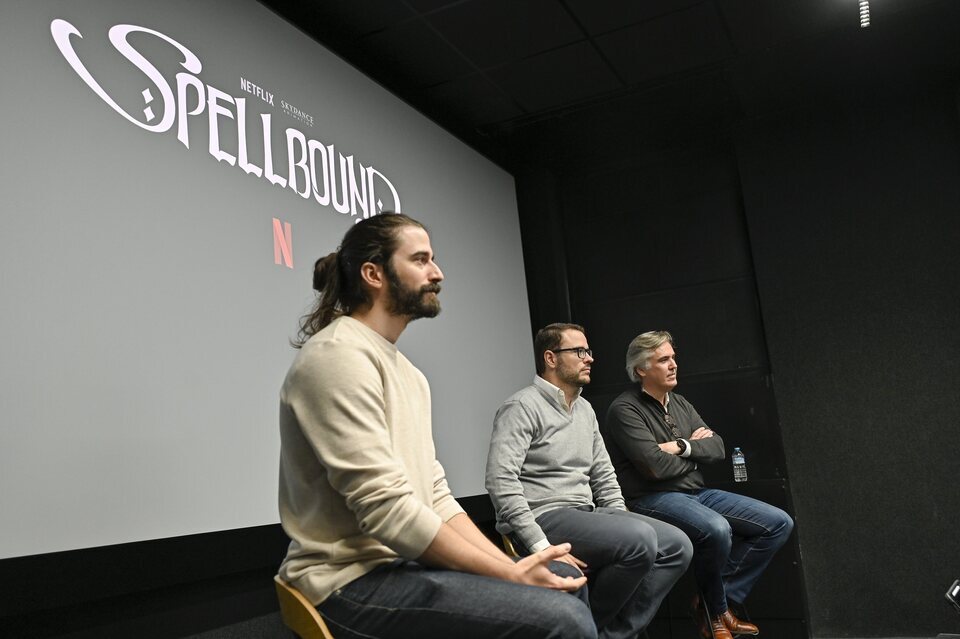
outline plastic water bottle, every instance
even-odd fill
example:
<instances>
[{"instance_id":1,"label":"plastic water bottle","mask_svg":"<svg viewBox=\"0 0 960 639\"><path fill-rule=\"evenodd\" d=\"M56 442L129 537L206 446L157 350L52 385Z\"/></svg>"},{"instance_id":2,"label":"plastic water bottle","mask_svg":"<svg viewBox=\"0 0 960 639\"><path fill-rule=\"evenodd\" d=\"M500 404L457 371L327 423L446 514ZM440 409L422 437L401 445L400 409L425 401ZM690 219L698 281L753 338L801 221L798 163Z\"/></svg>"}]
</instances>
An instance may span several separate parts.
<instances>
[{"instance_id":1,"label":"plastic water bottle","mask_svg":"<svg viewBox=\"0 0 960 639\"><path fill-rule=\"evenodd\" d=\"M733 473L735 482L746 482L748 478L746 465L745 456L739 447L735 447L732 454Z\"/></svg>"}]
</instances>

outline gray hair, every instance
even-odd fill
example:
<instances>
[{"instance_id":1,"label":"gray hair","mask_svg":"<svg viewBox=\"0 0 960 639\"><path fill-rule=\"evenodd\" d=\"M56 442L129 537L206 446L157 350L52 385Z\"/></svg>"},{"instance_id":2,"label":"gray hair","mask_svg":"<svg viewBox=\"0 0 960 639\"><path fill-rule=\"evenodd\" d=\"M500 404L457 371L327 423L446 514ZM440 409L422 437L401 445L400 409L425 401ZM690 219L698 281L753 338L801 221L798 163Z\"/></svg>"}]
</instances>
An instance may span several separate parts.
<instances>
[{"instance_id":1,"label":"gray hair","mask_svg":"<svg viewBox=\"0 0 960 639\"><path fill-rule=\"evenodd\" d=\"M648 331L637 336L629 344L626 355L626 371L629 378L632 382L639 382L640 378L635 371L636 367L647 369L650 365L649 360L657 348L668 342L673 346L674 342L671 334L666 331Z\"/></svg>"}]
</instances>

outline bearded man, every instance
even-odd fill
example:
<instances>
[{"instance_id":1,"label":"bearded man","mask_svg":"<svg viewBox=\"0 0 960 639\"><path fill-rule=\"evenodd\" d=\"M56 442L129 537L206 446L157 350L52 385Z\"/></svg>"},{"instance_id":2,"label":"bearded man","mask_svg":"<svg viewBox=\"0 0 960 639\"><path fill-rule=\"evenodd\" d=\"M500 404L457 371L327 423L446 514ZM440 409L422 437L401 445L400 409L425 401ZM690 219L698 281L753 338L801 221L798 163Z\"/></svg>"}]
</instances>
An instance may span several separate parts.
<instances>
[{"instance_id":1,"label":"bearded man","mask_svg":"<svg viewBox=\"0 0 960 639\"><path fill-rule=\"evenodd\" d=\"M530 639L593 639L597 636L586 603L566 593L580 590L586 580L570 567L550 560L569 553L569 546L552 547L515 563L481 533L451 495L432 440L430 389L425 377L395 346L409 321L438 315L441 274L425 227L403 214L373 216L350 227L337 251L316 262L313 285L319 294L315 309L301 321L300 350L287 375L281 393L280 520L291 541L279 577L296 587L314 604L336 637L359 637L444 639L454 633L463 639L507 636Z\"/></svg>"}]
</instances>

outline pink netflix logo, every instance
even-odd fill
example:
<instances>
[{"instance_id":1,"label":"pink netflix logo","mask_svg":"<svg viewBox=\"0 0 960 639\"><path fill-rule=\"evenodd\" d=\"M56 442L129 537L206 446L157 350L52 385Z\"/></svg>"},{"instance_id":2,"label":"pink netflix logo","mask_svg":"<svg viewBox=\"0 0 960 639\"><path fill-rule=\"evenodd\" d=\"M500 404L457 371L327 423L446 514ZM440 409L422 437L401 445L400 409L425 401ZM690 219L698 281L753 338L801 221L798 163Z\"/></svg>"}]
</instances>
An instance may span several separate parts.
<instances>
[{"instance_id":1,"label":"pink netflix logo","mask_svg":"<svg viewBox=\"0 0 960 639\"><path fill-rule=\"evenodd\" d=\"M282 260L283 264L288 268L293 269L292 227L290 223L286 222L282 223L280 219L274 217L272 221L273 229L274 257L274 263L279 266Z\"/></svg>"}]
</instances>

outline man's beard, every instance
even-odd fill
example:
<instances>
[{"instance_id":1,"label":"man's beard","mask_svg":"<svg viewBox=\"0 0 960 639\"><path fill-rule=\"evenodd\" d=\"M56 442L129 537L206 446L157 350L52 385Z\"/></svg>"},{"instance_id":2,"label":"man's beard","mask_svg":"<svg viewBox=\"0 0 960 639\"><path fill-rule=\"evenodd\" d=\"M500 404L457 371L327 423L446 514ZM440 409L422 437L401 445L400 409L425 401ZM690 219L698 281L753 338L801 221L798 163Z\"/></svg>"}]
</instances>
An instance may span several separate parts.
<instances>
[{"instance_id":1,"label":"man's beard","mask_svg":"<svg viewBox=\"0 0 960 639\"><path fill-rule=\"evenodd\" d=\"M581 379L579 366L573 366L561 365L557 370L557 375L560 380L575 387L582 387L587 385L590 381Z\"/></svg>"},{"instance_id":2,"label":"man's beard","mask_svg":"<svg viewBox=\"0 0 960 639\"><path fill-rule=\"evenodd\" d=\"M438 294L442 287L437 283L426 284L418 290L405 287L400 281L393 269L388 266L385 271L389 286L388 309L391 314L410 317L411 321L423 317L431 318L437 316L441 309L439 300L436 295L430 296L430 293Z\"/></svg>"}]
</instances>

